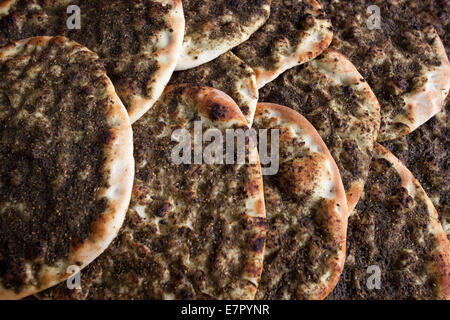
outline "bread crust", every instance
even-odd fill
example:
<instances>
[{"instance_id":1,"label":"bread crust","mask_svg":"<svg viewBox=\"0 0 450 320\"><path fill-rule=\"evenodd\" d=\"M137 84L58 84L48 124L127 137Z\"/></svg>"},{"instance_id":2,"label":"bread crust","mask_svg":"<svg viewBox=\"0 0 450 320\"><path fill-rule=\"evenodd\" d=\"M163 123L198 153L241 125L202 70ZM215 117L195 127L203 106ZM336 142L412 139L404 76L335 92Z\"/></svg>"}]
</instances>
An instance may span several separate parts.
<instances>
[{"instance_id":1,"label":"bread crust","mask_svg":"<svg viewBox=\"0 0 450 320\"><path fill-rule=\"evenodd\" d=\"M315 129L308 120L290 108L275 104L269 103L258 103L255 119L255 126L260 117L267 113L269 114L269 123L273 123L273 128L288 126L292 127L294 131L299 130L300 134L312 145L315 151L311 153L318 153L323 155L330 167L331 176L333 197L326 199L325 210L322 227L329 232L337 249L336 253L327 259L326 266L321 266L327 268L326 279L322 280L322 273L320 283L316 284L305 294L303 286L308 286L300 282L296 284L298 292L294 292L294 298L304 298L318 300L324 299L333 289L338 281L343 269L345 258L345 251L346 235L348 212L347 201L343 185L338 168L325 144ZM280 146L289 141L292 137L281 129ZM287 182L289 186L295 188L295 185L304 185L306 181L297 178L297 181L291 181ZM267 213L269 220L270 212ZM269 230L270 228L270 219L269 221ZM264 296L264 293L258 297Z\"/></svg>"},{"instance_id":2,"label":"bread crust","mask_svg":"<svg viewBox=\"0 0 450 320\"><path fill-rule=\"evenodd\" d=\"M262 88L268 83L272 81L285 71L315 58L329 46L332 40L333 34L330 21L324 17L321 5L316 0L299 1L297 0L292 2L305 3L311 6L311 9L307 9L305 14L314 18L314 26L307 28L302 34L297 31L299 39L297 43L293 43L291 48L290 44L286 44L286 38L291 35L283 34L277 36L285 37L283 42L269 43L264 43L265 50L271 52L273 57L266 56L265 59L273 58L276 62L268 66L252 62L252 57L247 56L255 54L249 51L248 46L257 45L261 40L261 34L270 33L276 30L276 25L280 23L280 17L272 15L265 26L259 30L245 43L235 49L236 54L249 64L255 70L258 88ZM272 0L272 6L279 6L283 8L285 5L281 0ZM275 52L280 50L287 45L290 51L287 54L283 52ZM296 20L291 22L295 24Z\"/></svg>"},{"instance_id":3,"label":"bread crust","mask_svg":"<svg viewBox=\"0 0 450 320\"><path fill-rule=\"evenodd\" d=\"M332 49L327 49L319 57L303 65L288 71L279 78L260 90L260 100L268 102L283 104L299 112L309 119L314 124L321 135L339 166L346 190L349 212L353 210L360 198L369 169L374 142L376 141L380 125L380 106L377 99L368 84L347 57ZM345 141L351 142L351 148L345 149ZM326 98L317 102L313 99L322 96ZM343 164L349 159L351 166ZM351 96L355 97L349 101L344 100Z\"/></svg>"},{"instance_id":4,"label":"bread crust","mask_svg":"<svg viewBox=\"0 0 450 320\"><path fill-rule=\"evenodd\" d=\"M351 2L332 0L324 0L324 6L335 28L335 34L331 47L348 56L368 82L378 99L381 105L382 122L378 141L390 140L404 136L416 129L437 113L442 107L449 90L450 76L449 64L442 41L433 26L428 24L427 20L419 13L415 12L414 3L410 1L365 1ZM378 6L382 15L379 28L368 28L368 15L367 10L373 5Z\"/></svg>"},{"instance_id":5,"label":"bread crust","mask_svg":"<svg viewBox=\"0 0 450 320\"><path fill-rule=\"evenodd\" d=\"M169 19L170 23L173 27L172 38L168 45L155 54L156 58L160 60L160 64L158 69L154 75L155 82L151 97L132 96L132 102L129 108L129 114L131 123L133 123L149 110L158 99L163 92L172 75L180 55L182 48L185 26L185 22L182 4L182 0L166 0L167 4L173 6Z\"/></svg>"},{"instance_id":6,"label":"bread crust","mask_svg":"<svg viewBox=\"0 0 450 320\"><path fill-rule=\"evenodd\" d=\"M262 177L259 163L242 165L202 164L177 164L172 161L170 152L174 130L183 128L191 132L195 121L201 120L204 128L217 129L223 133L228 129L248 129L245 119L235 102L223 92L208 87L187 84L168 86L152 110L133 125L136 163L136 174L131 202L124 225L117 238L104 253L83 271L81 290L69 290L61 285L40 294L40 298L63 299L249 299L254 298L262 269L266 227ZM255 145L250 151L257 156L257 150Z\"/></svg>"},{"instance_id":7,"label":"bread crust","mask_svg":"<svg viewBox=\"0 0 450 320\"><path fill-rule=\"evenodd\" d=\"M377 143L375 149L377 156L385 158L395 167L401 178L401 185L411 193L421 198L425 204L429 213L430 219L429 231L435 238L436 243L432 253L434 261L432 266L437 277L437 281L439 288L437 292L436 299L450 300L450 243L443 228L439 220L439 216L432 202L423 189L419 182L405 165L391 153L388 149Z\"/></svg>"},{"instance_id":8,"label":"bread crust","mask_svg":"<svg viewBox=\"0 0 450 320\"><path fill-rule=\"evenodd\" d=\"M406 166L389 151L376 143L371 169L362 199L350 216L349 221L347 241L347 256L343 274L337 286L328 298L341 300L352 299L358 300L377 299L389 300L406 299L449 299L450 244L441 225L436 211L422 187ZM375 290L369 285L374 279L379 279ZM373 273L368 267L378 267L379 272ZM371 273L377 278L368 278Z\"/></svg>"},{"instance_id":9,"label":"bread crust","mask_svg":"<svg viewBox=\"0 0 450 320\"><path fill-rule=\"evenodd\" d=\"M216 58L245 41L265 23L269 16L270 10L270 0L255 2L247 2L248 7L240 8L228 9L224 12L221 12L219 16L209 16L203 20L201 28L197 27L194 32L187 32L184 41L180 56L177 64L176 71L180 71L195 68ZM200 12L193 12L187 11L187 16L186 28L194 22L188 17L203 14L203 10L211 11L220 4L215 1L204 1L204 7L200 9ZM241 21L234 16L243 14L242 10L255 13L256 17L250 16L251 20ZM233 26L234 30L233 34L221 34L222 30L230 26ZM220 34L218 37L209 35L216 32ZM185 10L191 9L185 5ZM229 6L236 6L235 2Z\"/></svg>"},{"instance_id":10,"label":"bread crust","mask_svg":"<svg viewBox=\"0 0 450 320\"><path fill-rule=\"evenodd\" d=\"M19 292L7 289L0 285L0 299L19 299L36 293L59 283L73 275L66 273L66 268L71 265L77 265L81 269L85 267L102 253L116 236L124 220L126 211L130 200L134 173L133 146L131 124L126 109L117 95L110 80L106 77L107 85L107 94L112 103L107 113L107 119L111 126L110 130L111 136L104 146L106 157L105 170L109 171L108 187L99 191L99 198L104 197L108 199L107 208L101 216L91 224L92 232L91 237L77 247L71 246L67 260L57 261L54 266L46 266L42 269L38 280L39 286L28 286ZM68 45L79 47L79 51L89 52L94 58L99 59L96 54L84 47L63 37L35 37L16 42L0 50L0 61L13 55L26 45L42 46L51 41L56 41Z\"/></svg>"},{"instance_id":11,"label":"bread crust","mask_svg":"<svg viewBox=\"0 0 450 320\"><path fill-rule=\"evenodd\" d=\"M14 4L16 0L5 0L1 2L0 3L0 16L8 14L9 8Z\"/></svg>"},{"instance_id":12,"label":"bread crust","mask_svg":"<svg viewBox=\"0 0 450 320\"><path fill-rule=\"evenodd\" d=\"M256 83L256 78L254 70L230 51L229 51L210 62L189 70L175 72L169 82L169 84L177 84L188 83L199 84L209 86L222 91L229 95L237 103L245 117L250 127L251 127L258 99L258 89Z\"/></svg>"},{"instance_id":13,"label":"bread crust","mask_svg":"<svg viewBox=\"0 0 450 320\"><path fill-rule=\"evenodd\" d=\"M430 38L435 36L435 40L432 45L437 54L440 59L441 65L430 71L426 76L428 80L425 87L421 87L412 92L404 97L409 116L406 118L401 116L394 118L394 122L401 122L408 125L408 129L398 134L403 136L412 132L442 110L446 98L450 89L450 64L443 43L434 27L430 26L425 32L431 34ZM392 139L396 137L396 133L389 133L389 127L379 140L384 141Z\"/></svg>"},{"instance_id":14,"label":"bread crust","mask_svg":"<svg viewBox=\"0 0 450 320\"><path fill-rule=\"evenodd\" d=\"M104 62L109 76L113 82L117 92L127 109L132 123L141 117L158 99L168 82L174 70L181 51L184 34L185 23L182 4L182 0L118 1L106 7L101 1L72 1L71 5L79 5L82 24L80 30L72 30L67 27L65 19L60 19L62 15L66 15L67 5L57 1L52 1L44 5L38 4L31 1L20 5L13 1L0 1L4 9L0 11L1 24L5 27L0 32L0 46L5 45L9 42L35 36L66 36L96 52ZM126 24L128 28L123 28L121 24Z\"/></svg>"}]
</instances>

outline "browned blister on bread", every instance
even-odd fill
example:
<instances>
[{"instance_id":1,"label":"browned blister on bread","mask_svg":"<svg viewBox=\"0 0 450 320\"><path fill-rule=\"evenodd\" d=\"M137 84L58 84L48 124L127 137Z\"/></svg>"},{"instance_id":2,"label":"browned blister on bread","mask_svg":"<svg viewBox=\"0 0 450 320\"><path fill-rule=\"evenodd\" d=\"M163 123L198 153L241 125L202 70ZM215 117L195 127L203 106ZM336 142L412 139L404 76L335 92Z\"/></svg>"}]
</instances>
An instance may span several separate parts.
<instances>
[{"instance_id":1,"label":"browned blister on bread","mask_svg":"<svg viewBox=\"0 0 450 320\"><path fill-rule=\"evenodd\" d=\"M440 37L432 25L428 24L422 15L411 9L413 1L388 1L378 0L350 1L324 0L324 5L334 27L334 38L331 47L345 54L352 62L369 83L381 105L382 120L379 141L391 140L410 133L440 111L450 88L450 64Z\"/></svg>"},{"instance_id":2,"label":"browned blister on bread","mask_svg":"<svg viewBox=\"0 0 450 320\"><path fill-rule=\"evenodd\" d=\"M230 96L237 104L244 115L250 127L252 123L258 99L258 89L256 83L255 72L249 66L230 51L229 51L210 62L189 70L175 72L169 82L169 84L176 84L189 83L200 84L215 88L224 92Z\"/></svg>"},{"instance_id":3,"label":"browned blister on bread","mask_svg":"<svg viewBox=\"0 0 450 320\"><path fill-rule=\"evenodd\" d=\"M347 239L347 256L343 274L336 288L330 296L329 299L384 299L388 300L407 299L450 299L450 244L440 223L438 215L431 201L410 171L391 153L381 145L377 145L374 150L374 157L362 197L349 219Z\"/></svg>"},{"instance_id":4,"label":"browned blister on bread","mask_svg":"<svg viewBox=\"0 0 450 320\"><path fill-rule=\"evenodd\" d=\"M333 35L331 24L322 7L316 0L295 0L291 1L279 0L272 0L269 20L245 42L236 48L234 52L255 70L258 88L261 88L287 70L313 59L329 46Z\"/></svg>"},{"instance_id":5,"label":"browned blister on bread","mask_svg":"<svg viewBox=\"0 0 450 320\"><path fill-rule=\"evenodd\" d=\"M184 32L184 18L181 0L158 0L116 1L99 0L85 1L80 0L72 1L55 0L47 1L27 0L5 1L0 0L0 5L5 6L4 12L0 11L0 46L12 41L35 36L51 36L64 35L96 52L105 63L107 72L129 113L132 123L140 118L156 101L164 89L175 67L181 48ZM78 13L80 25L71 25L76 19Z\"/></svg>"},{"instance_id":6,"label":"browned blister on bread","mask_svg":"<svg viewBox=\"0 0 450 320\"><path fill-rule=\"evenodd\" d=\"M97 55L79 44L62 37L36 37L17 42L0 49L0 261L0 299L20 298L41 291L66 279L79 269L83 268L104 251L117 234L123 222L131 194L134 167L131 124L125 109L105 71L104 67Z\"/></svg>"},{"instance_id":7,"label":"browned blister on bread","mask_svg":"<svg viewBox=\"0 0 450 320\"><path fill-rule=\"evenodd\" d=\"M368 173L373 145L376 140L380 123L380 107L374 94L364 79L348 59L336 51L327 49L321 56L305 64L289 70L277 79L260 90L260 101L282 104L295 110L307 118L315 127L329 149L339 168L346 192L350 211L354 208L362 192L365 180Z\"/></svg>"},{"instance_id":8,"label":"browned blister on bread","mask_svg":"<svg viewBox=\"0 0 450 320\"><path fill-rule=\"evenodd\" d=\"M273 145L274 130L279 130L279 170L275 175L264 175L264 189L268 229L263 271L256 299L324 299L336 284L342 271L345 258L345 247L348 210L344 189L337 166L326 146L313 126L302 116L290 108L268 103L259 103L255 114L254 128L258 130L264 129L269 130L270 138L268 144ZM272 146L270 152L277 152Z\"/></svg>"},{"instance_id":9,"label":"browned blister on bread","mask_svg":"<svg viewBox=\"0 0 450 320\"><path fill-rule=\"evenodd\" d=\"M226 94L211 88L193 85L169 86L158 102L146 115L133 125L136 166L136 172L132 198L124 225L117 238L103 255L82 272L81 290L70 290L62 285L43 293L42 297L60 299L254 299L262 269L266 225L261 170L258 160L256 146L247 145L247 157L256 156L255 164L216 164L196 163L186 164L174 162L172 154L179 143L192 142L196 121L201 121L204 132L215 130L223 135L229 129L249 130L245 120L238 107ZM182 140L179 129L187 130L191 135L188 140Z\"/></svg>"}]
</instances>

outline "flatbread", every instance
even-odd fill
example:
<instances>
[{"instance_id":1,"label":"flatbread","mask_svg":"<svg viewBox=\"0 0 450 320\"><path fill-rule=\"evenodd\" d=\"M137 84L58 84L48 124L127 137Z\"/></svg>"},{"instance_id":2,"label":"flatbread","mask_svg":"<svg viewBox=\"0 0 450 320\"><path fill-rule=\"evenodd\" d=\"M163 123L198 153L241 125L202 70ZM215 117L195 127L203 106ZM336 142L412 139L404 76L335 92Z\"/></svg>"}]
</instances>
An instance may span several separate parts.
<instances>
[{"instance_id":1,"label":"flatbread","mask_svg":"<svg viewBox=\"0 0 450 320\"><path fill-rule=\"evenodd\" d=\"M450 299L450 244L439 222L437 213L427 195L408 169L391 153L378 144L374 150L374 159L371 166L370 174L365 186L364 194L349 219L347 239L347 257L344 271L336 288L328 298L333 299Z\"/></svg>"},{"instance_id":2,"label":"flatbread","mask_svg":"<svg viewBox=\"0 0 450 320\"><path fill-rule=\"evenodd\" d=\"M389 1L375 0L351 1L325 0L323 3L335 29L334 39L331 47L345 54L355 65L371 86L381 105L382 120L379 141L391 140L409 133L421 125L441 110L442 106L450 88L450 65L443 45L435 29L422 21L420 15L415 14L408 6L407 1ZM371 14L366 13L373 4L379 7L381 20L379 29L370 30L367 23L372 21Z\"/></svg>"},{"instance_id":3,"label":"flatbread","mask_svg":"<svg viewBox=\"0 0 450 320\"><path fill-rule=\"evenodd\" d=\"M249 0L243 1L231 0L182 0L186 22L186 27L182 50L177 65L176 70L184 70L194 68L210 61L245 41L259 28L267 21L270 13L270 4L271 0Z\"/></svg>"},{"instance_id":4,"label":"flatbread","mask_svg":"<svg viewBox=\"0 0 450 320\"><path fill-rule=\"evenodd\" d=\"M268 228L267 241L265 250L263 271L256 299L323 299L335 286L342 271L345 259L345 247L348 210L344 189L337 166L326 146L313 126L301 115L289 108L273 104L259 103L255 114L254 129L279 130L279 170L276 175L264 175L264 191Z\"/></svg>"},{"instance_id":5,"label":"flatbread","mask_svg":"<svg viewBox=\"0 0 450 320\"><path fill-rule=\"evenodd\" d=\"M380 108L376 98L366 82L348 59L338 52L331 50L326 50L324 54L306 64L300 66L288 71L280 77L260 90L260 101L282 104L295 110L307 118L317 130L329 149L339 168L346 192L350 211L354 208L362 192L365 180L368 173L373 145L377 137L380 120Z\"/></svg>"},{"instance_id":6,"label":"flatbread","mask_svg":"<svg viewBox=\"0 0 450 320\"><path fill-rule=\"evenodd\" d=\"M440 220L446 233L450 240L450 187L448 183L450 179L450 169L448 164L450 139L448 114L450 113L450 97L447 96L444 108L435 116L411 134L405 137L390 141L386 141L383 145L396 155L412 172L419 181L432 201L440 216ZM442 40L448 57L450 53L450 8L448 0L440 0L436 1L426 0L410 0L406 2L411 10L422 19L430 23L434 26Z\"/></svg>"},{"instance_id":7,"label":"flatbread","mask_svg":"<svg viewBox=\"0 0 450 320\"><path fill-rule=\"evenodd\" d=\"M256 73L258 89L276 78L285 71L289 69L313 59L329 46L333 35L331 24L318 2L314 0L294 0L290 1L280 0L272 0L270 18L264 26L251 36L249 40L237 47L234 52L254 69Z\"/></svg>"},{"instance_id":8,"label":"flatbread","mask_svg":"<svg viewBox=\"0 0 450 320\"><path fill-rule=\"evenodd\" d=\"M130 199L134 172L131 125L125 108L116 94L102 64L97 55L86 48L63 37L37 37L20 41L0 49L0 299L21 298L52 286L71 276L76 267L83 268L104 251L117 234L123 222Z\"/></svg>"},{"instance_id":9,"label":"flatbread","mask_svg":"<svg viewBox=\"0 0 450 320\"><path fill-rule=\"evenodd\" d=\"M404 137L395 140L387 141L382 144L396 155L411 171L418 180L435 206L440 217L440 220L449 240L450 238L450 186L448 182L450 181L450 168L449 164L450 154L450 131L448 117L450 110L450 103L447 103L446 107L434 117L410 134Z\"/></svg>"},{"instance_id":10,"label":"flatbread","mask_svg":"<svg viewBox=\"0 0 450 320\"><path fill-rule=\"evenodd\" d=\"M214 88L191 86L169 86L158 102L146 115L133 125L136 172L132 198L125 223L119 235L107 251L81 274L81 290L70 290L62 285L51 290L43 297L79 299L254 299L261 272L265 238L265 216L261 168L258 162L254 165L186 164L177 165L172 160L171 154L178 142L170 138L175 130L183 128L192 133L194 129L194 121L202 120L203 132L215 128L224 134L226 129L239 128L248 129L246 122L237 105L225 94ZM248 145L249 152L257 157L256 145L252 147Z\"/></svg>"},{"instance_id":11,"label":"flatbread","mask_svg":"<svg viewBox=\"0 0 450 320\"><path fill-rule=\"evenodd\" d=\"M229 51L210 62L190 70L175 72L169 82L169 84L195 83L204 85L218 89L229 95L237 104L244 115L250 127L252 123L258 99L258 90L256 84L255 72L245 63L230 51Z\"/></svg>"},{"instance_id":12,"label":"flatbread","mask_svg":"<svg viewBox=\"0 0 450 320\"><path fill-rule=\"evenodd\" d=\"M132 123L140 118L157 100L170 78L180 53L184 32L184 18L181 0L140 0L128 1L124 0L114 1L100 0L84 1L80 0L70 1L60 0L48 1L26 0L0 1L0 7L4 8L0 13L0 47L12 40L18 40L34 36L45 36L63 35L84 45L95 52L104 60L107 72L129 113ZM80 7L81 29L69 29L67 25L73 13L67 13L69 4Z\"/></svg>"}]
</instances>

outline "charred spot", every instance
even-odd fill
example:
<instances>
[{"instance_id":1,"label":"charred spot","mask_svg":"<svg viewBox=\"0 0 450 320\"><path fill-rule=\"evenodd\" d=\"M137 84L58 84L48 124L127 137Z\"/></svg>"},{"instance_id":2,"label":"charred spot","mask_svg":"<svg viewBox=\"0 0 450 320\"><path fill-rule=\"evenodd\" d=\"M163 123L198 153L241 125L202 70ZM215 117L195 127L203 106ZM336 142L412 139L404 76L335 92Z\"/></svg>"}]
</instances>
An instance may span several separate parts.
<instances>
[{"instance_id":1,"label":"charred spot","mask_svg":"<svg viewBox=\"0 0 450 320\"><path fill-rule=\"evenodd\" d=\"M211 107L210 112L210 116L213 121L222 120L223 120L226 118L227 114L227 107L217 103L214 103Z\"/></svg>"},{"instance_id":2,"label":"charred spot","mask_svg":"<svg viewBox=\"0 0 450 320\"><path fill-rule=\"evenodd\" d=\"M76 249L82 246L84 242L84 240L79 238L73 238L71 241L71 246Z\"/></svg>"},{"instance_id":3,"label":"charred spot","mask_svg":"<svg viewBox=\"0 0 450 320\"><path fill-rule=\"evenodd\" d=\"M263 250L265 241L264 237L258 237L252 241L251 246L252 250L256 252L261 252Z\"/></svg>"},{"instance_id":4,"label":"charred spot","mask_svg":"<svg viewBox=\"0 0 450 320\"><path fill-rule=\"evenodd\" d=\"M103 135L103 140L102 142L106 144L111 144L111 143L115 138L114 133L110 130L106 130Z\"/></svg>"},{"instance_id":5,"label":"charred spot","mask_svg":"<svg viewBox=\"0 0 450 320\"><path fill-rule=\"evenodd\" d=\"M172 205L169 203L165 202L164 204L160 206L156 212L156 215L159 217L163 217L167 215L167 213L169 213L172 208Z\"/></svg>"},{"instance_id":6,"label":"charred spot","mask_svg":"<svg viewBox=\"0 0 450 320\"><path fill-rule=\"evenodd\" d=\"M28 259L33 260L38 259L44 257L46 250L46 245L44 242L40 241L39 240L36 244L28 249L27 256Z\"/></svg>"},{"instance_id":7,"label":"charred spot","mask_svg":"<svg viewBox=\"0 0 450 320\"><path fill-rule=\"evenodd\" d=\"M241 106L240 108L243 114L245 115L249 115L250 111L250 108L247 106Z\"/></svg>"}]
</instances>

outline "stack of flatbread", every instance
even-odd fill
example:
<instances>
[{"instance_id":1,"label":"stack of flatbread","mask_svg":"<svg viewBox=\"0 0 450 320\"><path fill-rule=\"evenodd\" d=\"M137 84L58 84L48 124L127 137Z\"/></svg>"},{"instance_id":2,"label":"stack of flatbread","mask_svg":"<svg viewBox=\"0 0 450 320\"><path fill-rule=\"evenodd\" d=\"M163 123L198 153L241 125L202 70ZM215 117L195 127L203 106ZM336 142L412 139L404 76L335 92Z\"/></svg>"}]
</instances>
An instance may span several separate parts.
<instances>
[{"instance_id":1,"label":"stack of flatbread","mask_svg":"<svg viewBox=\"0 0 450 320\"><path fill-rule=\"evenodd\" d=\"M449 7L444 0L391 1L293 0L161 0L75 1L0 0L0 299L248 299L268 300L279 299L450 299L450 186L448 122L450 79Z\"/></svg>"}]
</instances>

